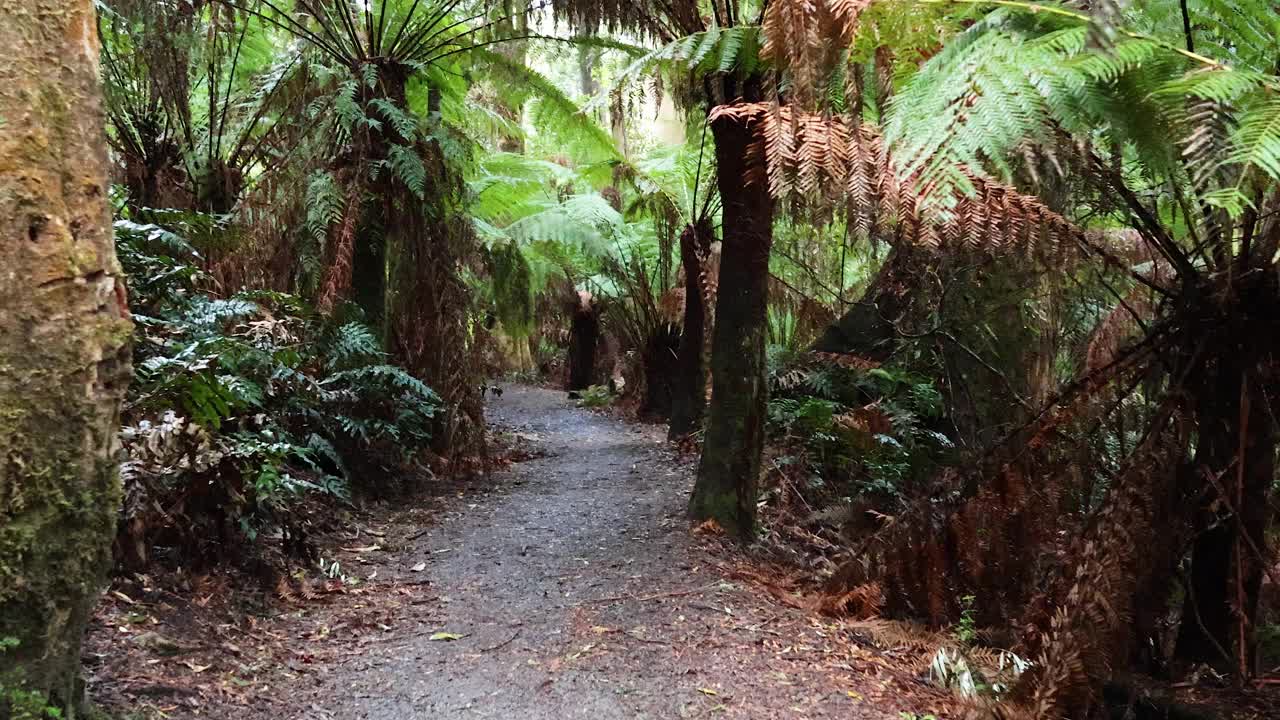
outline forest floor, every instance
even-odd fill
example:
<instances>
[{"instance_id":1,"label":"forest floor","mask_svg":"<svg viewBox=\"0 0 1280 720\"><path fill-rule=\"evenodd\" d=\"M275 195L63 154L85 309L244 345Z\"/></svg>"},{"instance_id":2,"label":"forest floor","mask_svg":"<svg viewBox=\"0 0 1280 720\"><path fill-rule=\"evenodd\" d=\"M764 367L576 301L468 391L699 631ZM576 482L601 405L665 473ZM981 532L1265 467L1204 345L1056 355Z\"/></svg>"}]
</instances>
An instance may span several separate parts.
<instances>
[{"instance_id":1,"label":"forest floor","mask_svg":"<svg viewBox=\"0 0 1280 720\"><path fill-rule=\"evenodd\" d=\"M374 507L350 532L322 549L334 578L309 583L294 576L272 598L250 608L227 602L235 576L199 576L176 594L147 576L116 583L96 615L85 649L91 695L123 718L481 718L887 718L945 716L946 696L832 619L778 601L752 581L740 552L710 534L690 533L684 511L694 472L689 459L676 456L658 426L637 425L570 405L563 392L511 386L487 408L497 432L526 449L527 459L468 484L399 504Z\"/></svg>"}]
</instances>

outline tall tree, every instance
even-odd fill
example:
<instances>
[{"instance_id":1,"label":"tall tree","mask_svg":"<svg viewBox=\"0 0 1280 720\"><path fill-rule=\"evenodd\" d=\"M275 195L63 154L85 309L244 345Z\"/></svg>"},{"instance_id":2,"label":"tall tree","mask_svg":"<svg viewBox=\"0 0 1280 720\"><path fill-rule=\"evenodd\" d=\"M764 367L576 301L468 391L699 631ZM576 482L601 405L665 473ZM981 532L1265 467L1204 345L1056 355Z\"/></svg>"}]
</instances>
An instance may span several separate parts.
<instances>
[{"instance_id":1,"label":"tall tree","mask_svg":"<svg viewBox=\"0 0 1280 720\"><path fill-rule=\"evenodd\" d=\"M82 717L83 691L79 676L80 640L107 573L121 492L115 460L119 407L130 376L129 333L123 278L115 256L107 193L107 159L98 74L98 41L93 0L0 0L0 45L7 50L0 71L0 251L4 277L0 285L0 537L0 695L0 716L7 717L25 702L58 707L66 718Z\"/></svg>"}]
</instances>

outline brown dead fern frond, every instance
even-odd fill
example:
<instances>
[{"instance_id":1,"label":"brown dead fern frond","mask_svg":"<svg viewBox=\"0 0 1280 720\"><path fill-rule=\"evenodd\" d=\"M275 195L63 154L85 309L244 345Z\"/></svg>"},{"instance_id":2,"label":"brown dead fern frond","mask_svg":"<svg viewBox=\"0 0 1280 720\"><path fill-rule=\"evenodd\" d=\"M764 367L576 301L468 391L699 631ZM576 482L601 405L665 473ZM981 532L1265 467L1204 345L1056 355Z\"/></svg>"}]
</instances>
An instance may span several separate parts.
<instances>
[{"instance_id":1,"label":"brown dead fern frond","mask_svg":"<svg viewBox=\"0 0 1280 720\"><path fill-rule=\"evenodd\" d=\"M854 38L862 13L874 0L776 0L766 4L762 25L764 39L760 55L789 78L788 92L791 100L803 107L817 107L824 95L820 86L823 79L829 76Z\"/></svg>"},{"instance_id":2,"label":"brown dead fern frond","mask_svg":"<svg viewBox=\"0 0 1280 720\"><path fill-rule=\"evenodd\" d=\"M291 585L287 576L281 574L278 577L274 587L274 592L278 599L287 603L293 603L297 601L297 595Z\"/></svg>"},{"instance_id":3,"label":"brown dead fern frond","mask_svg":"<svg viewBox=\"0 0 1280 720\"><path fill-rule=\"evenodd\" d=\"M332 246L331 257L325 277L316 300L316 308L322 314L329 314L351 286L354 262L356 229L360 214L362 195L362 189L359 182L354 181L349 184L342 220L331 230Z\"/></svg>"},{"instance_id":4,"label":"brown dead fern frond","mask_svg":"<svg viewBox=\"0 0 1280 720\"><path fill-rule=\"evenodd\" d=\"M844 592L832 594L824 594L817 596L814 607L819 613L834 617L846 617L860 619L868 619L877 617L883 607L884 599L883 593L879 585L873 582L864 584Z\"/></svg>"},{"instance_id":5,"label":"brown dead fern frond","mask_svg":"<svg viewBox=\"0 0 1280 720\"><path fill-rule=\"evenodd\" d=\"M726 118L753 124L758 137L749 150L763 169L771 194L777 199L796 199L804 203L822 205L844 204L853 227L870 235L874 228L894 225L898 240L934 248L952 247L1000 254L1034 256L1046 264L1061 264L1069 253L1077 254L1085 232L1034 196L966 168L957 169L973 191L939 199L935 186L919 184L917 177L900 178L876 125L851 118L796 112L792 106L763 102L726 105L713 109L711 119Z\"/></svg>"},{"instance_id":6,"label":"brown dead fern frond","mask_svg":"<svg viewBox=\"0 0 1280 720\"><path fill-rule=\"evenodd\" d=\"M1010 703L1032 717L1088 717L1100 701L1102 684L1112 678L1112 660L1128 658L1134 636L1131 625L1135 611L1136 588L1147 585L1146 579L1172 570L1148 550L1157 545L1180 547L1178 538L1157 537L1158 527L1179 507L1191 504L1178 499L1174 477L1185 442L1177 430L1177 402L1168 399L1151 425L1151 431L1127 461L1089 525L1067 551L1064 568L1030 604L1024 620L1024 647L1036 662L1015 689Z\"/></svg>"}]
</instances>

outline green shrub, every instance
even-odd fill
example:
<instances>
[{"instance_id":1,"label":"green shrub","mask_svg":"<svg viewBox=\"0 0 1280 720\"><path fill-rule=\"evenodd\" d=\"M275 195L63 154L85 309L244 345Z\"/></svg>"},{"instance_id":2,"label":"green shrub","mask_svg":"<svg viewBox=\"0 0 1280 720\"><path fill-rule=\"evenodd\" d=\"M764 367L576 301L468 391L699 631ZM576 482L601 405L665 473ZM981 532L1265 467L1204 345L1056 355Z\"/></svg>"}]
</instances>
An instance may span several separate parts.
<instances>
[{"instance_id":1,"label":"green shrub","mask_svg":"<svg viewBox=\"0 0 1280 720\"><path fill-rule=\"evenodd\" d=\"M593 385L582 391L577 401L578 407L591 408L597 408L610 406L615 398L614 394L610 392L609 387L602 385Z\"/></svg>"}]
</instances>

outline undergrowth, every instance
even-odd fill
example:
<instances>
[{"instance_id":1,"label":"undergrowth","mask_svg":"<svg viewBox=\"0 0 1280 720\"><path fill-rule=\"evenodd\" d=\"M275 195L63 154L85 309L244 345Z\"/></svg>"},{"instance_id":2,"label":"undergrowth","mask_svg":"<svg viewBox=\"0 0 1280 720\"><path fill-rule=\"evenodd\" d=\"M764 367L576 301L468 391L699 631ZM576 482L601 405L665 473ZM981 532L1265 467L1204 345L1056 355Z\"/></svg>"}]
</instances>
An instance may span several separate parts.
<instances>
[{"instance_id":1,"label":"undergrowth","mask_svg":"<svg viewBox=\"0 0 1280 720\"><path fill-rule=\"evenodd\" d=\"M774 462L812 507L863 500L890 506L912 493L915 486L947 459L954 445L948 435L942 397L930 379L895 367L849 367L805 357L776 346L769 354L771 398L767 417L769 434L782 453Z\"/></svg>"},{"instance_id":2,"label":"undergrowth","mask_svg":"<svg viewBox=\"0 0 1280 720\"><path fill-rule=\"evenodd\" d=\"M347 503L354 489L386 489L403 477L427 472L420 462L427 450L440 400L432 389L388 361L376 332L350 313L321 318L297 296L260 289L223 294L204 271L198 243L219 241L226 231L214 216L148 210L143 217L116 221L117 252L131 281L131 308L135 320L134 356L135 378L126 401L121 439L127 456L122 468L126 499L117 549L122 560L137 568L165 553L187 564L226 558L236 547L268 536L281 540L287 553L305 552L309 507Z\"/></svg>"}]
</instances>

